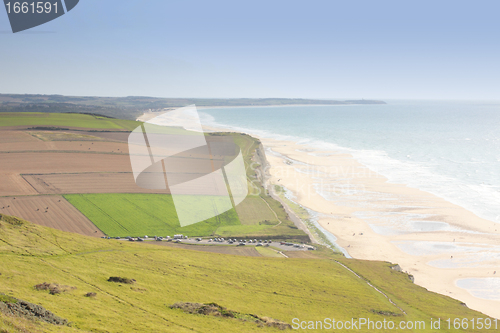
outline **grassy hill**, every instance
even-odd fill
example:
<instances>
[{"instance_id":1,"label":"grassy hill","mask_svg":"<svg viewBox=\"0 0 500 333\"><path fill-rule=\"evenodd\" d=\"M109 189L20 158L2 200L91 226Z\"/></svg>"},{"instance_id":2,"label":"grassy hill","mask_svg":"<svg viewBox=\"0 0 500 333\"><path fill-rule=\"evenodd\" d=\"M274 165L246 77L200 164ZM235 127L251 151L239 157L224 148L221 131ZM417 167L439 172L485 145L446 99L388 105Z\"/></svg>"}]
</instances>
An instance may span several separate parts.
<instances>
[{"instance_id":1,"label":"grassy hill","mask_svg":"<svg viewBox=\"0 0 500 333\"><path fill-rule=\"evenodd\" d=\"M0 315L0 332L272 332L278 329L230 317L186 313L179 309L171 309L170 305L180 302L215 303L251 318L250 313L259 317L267 317L293 324L295 318L305 321L322 321L326 318L349 320L353 318L365 318L375 321L425 321L425 330L396 330L400 332L435 332L429 328L430 318L476 318L485 316L462 305L458 301L433 293L411 283L407 275L391 269L389 263L352 260L326 253L322 259L295 259L264 257L244 257L157 246L153 244L140 244L91 238L42 227L10 216L0 216L0 293L40 305L70 322L71 326L60 326L4 315ZM53 295L45 290L36 290L34 286L45 282L59 285L62 291ZM123 277L136 280L133 284L107 282L110 276ZM364 330L360 332L389 332L389 330ZM89 292L95 293L95 297L84 297Z\"/></svg>"}]
</instances>

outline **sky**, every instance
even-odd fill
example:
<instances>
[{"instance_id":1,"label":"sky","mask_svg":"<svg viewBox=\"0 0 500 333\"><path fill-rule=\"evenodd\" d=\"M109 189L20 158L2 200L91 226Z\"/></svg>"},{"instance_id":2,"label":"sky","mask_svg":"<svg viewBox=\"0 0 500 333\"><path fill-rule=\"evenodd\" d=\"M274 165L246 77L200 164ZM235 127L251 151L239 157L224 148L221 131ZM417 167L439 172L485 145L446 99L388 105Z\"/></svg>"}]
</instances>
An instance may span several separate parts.
<instances>
[{"instance_id":1,"label":"sky","mask_svg":"<svg viewBox=\"0 0 500 333\"><path fill-rule=\"evenodd\" d=\"M79 4L71 11L57 19L24 32L12 34L5 9L0 8L0 93L57 94L79 96L131 96L229 98L266 98L271 97L333 99L451 99L498 100L500 89L500 1L437 1L331 0L327 1L259 0L248 1L94 0L80 0Z\"/></svg>"}]
</instances>

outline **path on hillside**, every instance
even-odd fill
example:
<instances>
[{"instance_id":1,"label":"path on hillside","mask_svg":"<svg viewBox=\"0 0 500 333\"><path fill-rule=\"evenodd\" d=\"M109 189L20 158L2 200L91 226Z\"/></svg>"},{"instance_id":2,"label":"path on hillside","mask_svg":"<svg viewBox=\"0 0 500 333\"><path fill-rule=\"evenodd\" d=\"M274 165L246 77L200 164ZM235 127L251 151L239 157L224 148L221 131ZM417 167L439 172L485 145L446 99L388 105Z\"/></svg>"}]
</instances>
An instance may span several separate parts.
<instances>
[{"instance_id":1,"label":"path on hillside","mask_svg":"<svg viewBox=\"0 0 500 333\"><path fill-rule=\"evenodd\" d=\"M366 280L359 275L348 267L336 260L333 261L340 265L344 268L349 271L353 274L358 278L362 280L369 286L379 293L383 295L390 303L399 309L402 313L406 315L406 312L388 297L386 294Z\"/></svg>"}]
</instances>

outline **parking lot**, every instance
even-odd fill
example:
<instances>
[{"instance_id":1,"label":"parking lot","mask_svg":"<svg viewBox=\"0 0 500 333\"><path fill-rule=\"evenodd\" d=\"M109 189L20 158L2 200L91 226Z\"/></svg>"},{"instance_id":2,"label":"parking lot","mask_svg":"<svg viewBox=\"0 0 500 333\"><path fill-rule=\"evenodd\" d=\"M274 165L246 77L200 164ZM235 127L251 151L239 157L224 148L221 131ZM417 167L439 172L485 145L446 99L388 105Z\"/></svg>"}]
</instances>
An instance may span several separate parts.
<instances>
[{"instance_id":1,"label":"parking lot","mask_svg":"<svg viewBox=\"0 0 500 333\"><path fill-rule=\"evenodd\" d=\"M316 250L313 246L305 244L294 243L286 241L259 239L218 238L207 239L205 238L185 238L185 236L176 238L168 236L164 237L153 237L145 236L136 238L129 237L123 238L113 238L125 241L146 242L150 243L153 242L168 242L188 244L193 244L217 246L256 247L262 246L265 247L271 247L283 251L305 251ZM113 239L112 237L107 239Z\"/></svg>"}]
</instances>

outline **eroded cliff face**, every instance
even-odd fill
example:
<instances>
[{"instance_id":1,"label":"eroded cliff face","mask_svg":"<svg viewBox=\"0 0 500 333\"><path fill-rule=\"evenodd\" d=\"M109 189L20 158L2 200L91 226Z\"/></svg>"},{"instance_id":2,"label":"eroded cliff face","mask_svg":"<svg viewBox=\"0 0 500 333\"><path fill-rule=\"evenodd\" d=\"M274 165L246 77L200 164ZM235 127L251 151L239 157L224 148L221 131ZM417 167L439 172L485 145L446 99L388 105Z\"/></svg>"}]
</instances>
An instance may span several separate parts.
<instances>
[{"instance_id":1,"label":"eroded cliff face","mask_svg":"<svg viewBox=\"0 0 500 333\"><path fill-rule=\"evenodd\" d=\"M252 159L253 161L259 163L255 167L256 174L257 180L261 183L264 188L267 188L267 184L269 164L266 158L265 150L263 144L259 141L258 147L256 149L254 155Z\"/></svg>"}]
</instances>

